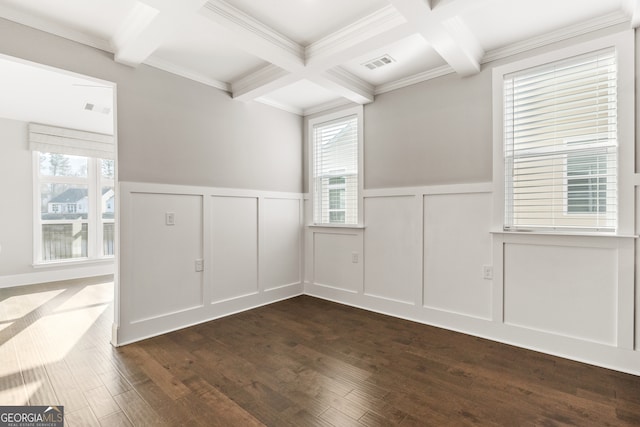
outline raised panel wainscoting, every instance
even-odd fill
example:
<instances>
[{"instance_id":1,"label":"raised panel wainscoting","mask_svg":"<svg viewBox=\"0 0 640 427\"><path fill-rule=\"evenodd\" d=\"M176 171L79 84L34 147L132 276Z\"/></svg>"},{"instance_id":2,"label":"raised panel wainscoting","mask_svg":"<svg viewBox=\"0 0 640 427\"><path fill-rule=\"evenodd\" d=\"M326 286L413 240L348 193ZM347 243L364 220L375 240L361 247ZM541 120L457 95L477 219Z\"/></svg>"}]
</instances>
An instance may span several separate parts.
<instances>
[{"instance_id":1,"label":"raised panel wainscoting","mask_svg":"<svg viewBox=\"0 0 640 427\"><path fill-rule=\"evenodd\" d=\"M114 342L120 345L302 294L301 271L302 194L126 182L120 182L120 237L120 281L116 289L121 303L114 324Z\"/></svg>"},{"instance_id":2,"label":"raised panel wainscoting","mask_svg":"<svg viewBox=\"0 0 640 427\"><path fill-rule=\"evenodd\" d=\"M493 187L491 183L474 183L410 188L370 189L364 192L364 226L360 228L331 228L310 226L305 228L305 294L386 314L626 372L640 374L640 353L638 349L638 319L633 317L638 298L634 282L634 237L542 235L493 232ZM485 277L485 266L489 268L489 276Z\"/></svg>"}]
</instances>

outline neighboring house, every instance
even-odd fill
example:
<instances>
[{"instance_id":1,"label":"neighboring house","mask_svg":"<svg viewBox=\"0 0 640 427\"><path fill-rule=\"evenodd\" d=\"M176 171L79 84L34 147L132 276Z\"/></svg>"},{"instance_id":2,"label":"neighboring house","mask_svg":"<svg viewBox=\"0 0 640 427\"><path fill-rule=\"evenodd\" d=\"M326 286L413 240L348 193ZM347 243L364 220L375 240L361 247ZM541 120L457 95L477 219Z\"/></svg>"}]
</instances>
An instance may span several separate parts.
<instances>
[{"instance_id":1,"label":"neighboring house","mask_svg":"<svg viewBox=\"0 0 640 427\"><path fill-rule=\"evenodd\" d=\"M86 188L70 188L51 199L47 204L47 212L51 214L84 214L88 213L88 193Z\"/></svg>"},{"instance_id":2,"label":"neighboring house","mask_svg":"<svg viewBox=\"0 0 640 427\"><path fill-rule=\"evenodd\" d=\"M88 190L85 188L70 188L48 201L46 212L53 215L70 214L88 214L89 210ZM102 199L101 204L103 213L112 214L108 216L113 217L115 201L113 188L104 188L102 192Z\"/></svg>"}]
</instances>

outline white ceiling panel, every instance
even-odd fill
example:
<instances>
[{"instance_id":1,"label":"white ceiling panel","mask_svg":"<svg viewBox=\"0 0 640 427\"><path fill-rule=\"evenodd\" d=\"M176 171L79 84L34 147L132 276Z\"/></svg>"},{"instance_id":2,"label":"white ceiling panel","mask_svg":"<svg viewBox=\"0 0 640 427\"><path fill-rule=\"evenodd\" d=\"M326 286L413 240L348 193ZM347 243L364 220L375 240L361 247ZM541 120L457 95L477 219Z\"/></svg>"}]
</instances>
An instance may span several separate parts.
<instances>
[{"instance_id":1,"label":"white ceiling panel","mask_svg":"<svg viewBox=\"0 0 640 427\"><path fill-rule=\"evenodd\" d=\"M113 135L113 87L103 82L60 71L6 58L0 57L0 92L3 100L0 104L0 117L27 122L32 122ZM85 108L87 103L92 104L94 112Z\"/></svg>"},{"instance_id":2,"label":"white ceiling panel","mask_svg":"<svg viewBox=\"0 0 640 427\"><path fill-rule=\"evenodd\" d=\"M522 0L503 0L494 7L476 8L462 15L470 30L477 38L486 51L498 48L533 37L543 35L551 31L565 28L574 24L622 10L622 0L538 0L534 1Z\"/></svg>"},{"instance_id":3,"label":"white ceiling panel","mask_svg":"<svg viewBox=\"0 0 640 427\"><path fill-rule=\"evenodd\" d=\"M351 61L343 66L346 70L360 78L376 86L411 76L430 69L447 64L429 45L420 35L413 35L390 45L374 50L367 54ZM363 64L385 55L391 57L394 62L372 70Z\"/></svg>"},{"instance_id":4,"label":"white ceiling panel","mask_svg":"<svg viewBox=\"0 0 640 427\"><path fill-rule=\"evenodd\" d=\"M267 63L235 47L234 41L227 36L216 31L217 25L201 15L195 15L182 30L164 43L154 52L149 62L153 64L154 59L178 66L193 73L224 82L229 82L250 71L267 65Z\"/></svg>"},{"instance_id":5,"label":"white ceiling panel","mask_svg":"<svg viewBox=\"0 0 640 427\"><path fill-rule=\"evenodd\" d=\"M305 46L389 4L386 0L244 0L227 0L228 3L248 14L296 42Z\"/></svg>"},{"instance_id":6,"label":"white ceiling panel","mask_svg":"<svg viewBox=\"0 0 640 427\"><path fill-rule=\"evenodd\" d=\"M21 13L45 19L56 25L64 25L74 30L81 31L98 38L109 41L121 25L123 21L136 4L136 0L60 0L54 1L32 0L2 0L1 6L9 8Z\"/></svg>"},{"instance_id":7,"label":"white ceiling panel","mask_svg":"<svg viewBox=\"0 0 640 427\"><path fill-rule=\"evenodd\" d=\"M293 110L303 111L312 107L336 101L341 98L334 93L312 82L305 80L300 81L273 92L261 100L268 104L276 105L280 105L286 109Z\"/></svg>"}]
</instances>

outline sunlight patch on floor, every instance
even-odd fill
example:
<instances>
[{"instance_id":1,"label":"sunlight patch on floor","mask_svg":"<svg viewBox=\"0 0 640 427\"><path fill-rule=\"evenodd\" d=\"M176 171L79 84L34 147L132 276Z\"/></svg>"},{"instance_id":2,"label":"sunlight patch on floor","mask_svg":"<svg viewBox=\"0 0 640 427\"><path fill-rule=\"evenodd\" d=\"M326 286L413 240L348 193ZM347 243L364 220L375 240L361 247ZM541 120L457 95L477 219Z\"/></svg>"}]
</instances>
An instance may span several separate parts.
<instances>
[{"instance_id":1,"label":"sunlight patch on floor","mask_svg":"<svg viewBox=\"0 0 640 427\"><path fill-rule=\"evenodd\" d=\"M0 302L0 313L3 313L3 317L0 321L14 321L27 315L31 312L41 307L61 293L65 291L63 289L46 291L10 297Z\"/></svg>"},{"instance_id":2,"label":"sunlight patch on floor","mask_svg":"<svg viewBox=\"0 0 640 427\"><path fill-rule=\"evenodd\" d=\"M0 388L0 402L6 406L18 406L27 405L29 402L29 398L35 394L39 390L42 385L42 381L37 380L26 384L21 383L14 386L4 387Z\"/></svg>"}]
</instances>

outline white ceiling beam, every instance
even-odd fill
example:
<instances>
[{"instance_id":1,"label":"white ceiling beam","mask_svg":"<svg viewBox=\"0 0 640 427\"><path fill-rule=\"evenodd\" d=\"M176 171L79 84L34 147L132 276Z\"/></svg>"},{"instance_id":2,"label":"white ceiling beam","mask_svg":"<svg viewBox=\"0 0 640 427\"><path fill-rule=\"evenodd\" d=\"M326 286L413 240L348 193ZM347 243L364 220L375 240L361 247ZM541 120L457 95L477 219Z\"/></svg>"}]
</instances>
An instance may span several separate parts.
<instances>
[{"instance_id":1,"label":"white ceiling beam","mask_svg":"<svg viewBox=\"0 0 640 427\"><path fill-rule=\"evenodd\" d=\"M365 54L370 51L381 46L390 44L412 35L416 32L407 24L407 20L392 6L386 6L335 32L330 34L311 44L305 49L306 63L308 68L316 67L323 70L335 67L349 59Z\"/></svg>"},{"instance_id":2,"label":"white ceiling beam","mask_svg":"<svg viewBox=\"0 0 640 427\"><path fill-rule=\"evenodd\" d=\"M626 0L623 6L626 13L630 16L631 22L631 28L638 28L640 25L640 0Z\"/></svg>"},{"instance_id":3,"label":"white ceiling beam","mask_svg":"<svg viewBox=\"0 0 640 427\"><path fill-rule=\"evenodd\" d=\"M343 70L334 70L325 75L326 71L355 57L360 56L381 45L390 44L415 33L407 24L405 19L391 6L385 7L354 23L316 42L304 49L240 11L227 4L222 0L210 0L201 12L234 34L234 39L240 40L239 47L273 64L231 83L233 99L246 100L261 98L271 92L303 79L307 79L335 92L348 99L360 103L367 103L373 101L373 87Z\"/></svg>"},{"instance_id":4,"label":"white ceiling beam","mask_svg":"<svg viewBox=\"0 0 640 427\"><path fill-rule=\"evenodd\" d=\"M470 0L457 0L447 2L431 10L430 4L422 0L390 0L393 5L413 26L416 32L420 33L425 39L456 72L464 76L480 72L480 64L484 51L475 37L460 17L461 13L472 6L477 7L478 0L474 0L477 5L472 5Z\"/></svg>"},{"instance_id":5,"label":"white ceiling beam","mask_svg":"<svg viewBox=\"0 0 640 427\"><path fill-rule=\"evenodd\" d=\"M204 16L219 24L222 30L229 32L236 45L245 51L254 55L283 69L290 71L298 70L304 67L304 48L293 41L250 16L222 0L208 0L200 12Z\"/></svg>"},{"instance_id":6,"label":"white ceiling beam","mask_svg":"<svg viewBox=\"0 0 640 427\"><path fill-rule=\"evenodd\" d=\"M288 72L288 71L274 65L270 64L244 77L232 82L231 87L232 97L237 100L247 101L262 97L273 91L300 80L297 74Z\"/></svg>"},{"instance_id":7,"label":"white ceiling beam","mask_svg":"<svg viewBox=\"0 0 640 427\"><path fill-rule=\"evenodd\" d=\"M111 43L114 54L114 59L118 62L133 66L141 64L169 37L185 25L189 18L202 7L206 0L193 0L169 1L148 0L144 2L137 2L112 39Z\"/></svg>"},{"instance_id":8,"label":"white ceiling beam","mask_svg":"<svg viewBox=\"0 0 640 427\"><path fill-rule=\"evenodd\" d=\"M373 102L374 98L374 86L364 81L340 67L336 67L312 78L311 81L337 93L342 97L358 104L365 104Z\"/></svg>"}]
</instances>

